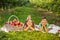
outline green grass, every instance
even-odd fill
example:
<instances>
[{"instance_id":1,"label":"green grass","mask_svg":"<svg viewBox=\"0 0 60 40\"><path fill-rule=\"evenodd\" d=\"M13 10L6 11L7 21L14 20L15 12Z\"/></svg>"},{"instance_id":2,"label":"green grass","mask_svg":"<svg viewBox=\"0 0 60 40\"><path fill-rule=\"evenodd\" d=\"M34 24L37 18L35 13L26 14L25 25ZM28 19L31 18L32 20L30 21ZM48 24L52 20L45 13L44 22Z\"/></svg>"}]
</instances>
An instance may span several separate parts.
<instances>
[{"instance_id":1,"label":"green grass","mask_svg":"<svg viewBox=\"0 0 60 40\"><path fill-rule=\"evenodd\" d=\"M3 25L7 20L8 22L8 18L12 15L16 15L19 19L21 22L25 22L26 19L28 15L31 15L32 16L32 20L37 24L39 23L41 18L42 18L40 14L41 13L36 10L37 9L26 7L16 7L15 9L10 12L8 11L4 12L0 14L0 25ZM10 18L13 19L13 18L14 17Z\"/></svg>"},{"instance_id":2,"label":"green grass","mask_svg":"<svg viewBox=\"0 0 60 40\"><path fill-rule=\"evenodd\" d=\"M48 20L49 23L51 23L55 24L60 25L60 21L59 23L60 19L60 16L55 16L55 14L49 14L51 15L47 14L47 15L42 12L39 11L33 8L29 7L16 7L14 8L9 11L5 11L1 13L0 14L0 27L3 26L6 21L8 21L8 19L11 15L15 15L20 19L18 20L24 23L28 15L31 15L32 16L32 20L33 20L35 24L39 24L39 23L44 15L45 16L46 16ZM10 18L13 19L15 17Z\"/></svg>"},{"instance_id":3,"label":"green grass","mask_svg":"<svg viewBox=\"0 0 60 40\"><path fill-rule=\"evenodd\" d=\"M60 38L57 36L53 34L45 33L43 33L38 31L34 31L28 32L30 31L25 32L27 31L16 32L12 31L14 32L4 33L6 32L0 32L0 40L59 40Z\"/></svg>"}]
</instances>

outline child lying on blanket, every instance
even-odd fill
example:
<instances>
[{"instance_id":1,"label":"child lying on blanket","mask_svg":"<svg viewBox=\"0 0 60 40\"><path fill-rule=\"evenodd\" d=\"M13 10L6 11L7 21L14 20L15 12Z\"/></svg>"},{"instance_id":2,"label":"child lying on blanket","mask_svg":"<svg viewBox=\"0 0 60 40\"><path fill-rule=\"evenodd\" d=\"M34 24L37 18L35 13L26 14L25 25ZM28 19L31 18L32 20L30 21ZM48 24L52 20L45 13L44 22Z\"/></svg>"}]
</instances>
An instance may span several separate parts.
<instances>
[{"instance_id":1,"label":"child lying on blanket","mask_svg":"<svg viewBox=\"0 0 60 40\"><path fill-rule=\"evenodd\" d=\"M34 30L34 22L31 20L27 20L24 25L24 30L26 31L30 29L30 30Z\"/></svg>"},{"instance_id":2,"label":"child lying on blanket","mask_svg":"<svg viewBox=\"0 0 60 40\"><path fill-rule=\"evenodd\" d=\"M40 31L48 32L48 23L46 17L42 18L42 19L39 25L40 29Z\"/></svg>"}]
</instances>

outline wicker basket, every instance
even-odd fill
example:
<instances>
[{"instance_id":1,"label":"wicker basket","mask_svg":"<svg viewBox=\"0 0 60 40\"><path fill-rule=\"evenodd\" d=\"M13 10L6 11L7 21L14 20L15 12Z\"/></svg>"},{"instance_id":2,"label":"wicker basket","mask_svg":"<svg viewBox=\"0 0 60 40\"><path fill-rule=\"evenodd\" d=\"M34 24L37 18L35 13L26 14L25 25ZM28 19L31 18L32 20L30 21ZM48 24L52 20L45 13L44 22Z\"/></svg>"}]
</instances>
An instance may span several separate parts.
<instances>
[{"instance_id":1,"label":"wicker basket","mask_svg":"<svg viewBox=\"0 0 60 40\"><path fill-rule=\"evenodd\" d=\"M9 24L5 24L4 27L9 31L19 31L23 30L23 24L21 27L15 26L13 26ZM8 23L10 21L12 17L18 18L16 19L19 21L18 17L14 15L11 15L8 19Z\"/></svg>"}]
</instances>

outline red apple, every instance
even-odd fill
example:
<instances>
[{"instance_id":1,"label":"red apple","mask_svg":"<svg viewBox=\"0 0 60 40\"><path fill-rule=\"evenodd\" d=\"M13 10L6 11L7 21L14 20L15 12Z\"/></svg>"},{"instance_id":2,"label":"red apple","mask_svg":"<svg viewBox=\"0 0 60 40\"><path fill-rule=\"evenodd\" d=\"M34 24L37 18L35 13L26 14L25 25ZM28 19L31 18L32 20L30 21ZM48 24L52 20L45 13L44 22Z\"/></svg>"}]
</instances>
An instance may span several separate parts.
<instances>
[{"instance_id":1,"label":"red apple","mask_svg":"<svg viewBox=\"0 0 60 40\"><path fill-rule=\"evenodd\" d=\"M14 26L15 26L13 22L11 25Z\"/></svg>"},{"instance_id":2,"label":"red apple","mask_svg":"<svg viewBox=\"0 0 60 40\"><path fill-rule=\"evenodd\" d=\"M17 19L14 19L13 22L17 22Z\"/></svg>"},{"instance_id":3,"label":"red apple","mask_svg":"<svg viewBox=\"0 0 60 40\"><path fill-rule=\"evenodd\" d=\"M17 20L16 25L18 25L19 21L18 22Z\"/></svg>"},{"instance_id":4,"label":"red apple","mask_svg":"<svg viewBox=\"0 0 60 40\"><path fill-rule=\"evenodd\" d=\"M18 25L18 26L22 26L23 25L20 21Z\"/></svg>"},{"instance_id":5,"label":"red apple","mask_svg":"<svg viewBox=\"0 0 60 40\"><path fill-rule=\"evenodd\" d=\"M57 31L60 32L60 30Z\"/></svg>"},{"instance_id":6,"label":"red apple","mask_svg":"<svg viewBox=\"0 0 60 40\"><path fill-rule=\"evenodd\" d=\"M21 27L23 25L22 21L21 23Z\"/></svg>"},{"instance_id":7,"label":"red apple","mask_svg":"<svg viewBox=\"0 0 60 40\"><path fill-rule=\"evenodd\" d=\"M21 25L20 21L18 24L19 25Z\"/></svg>"},{"instance_id":8,"label":"red apple","mask_svg":"<svg viewBox=\"0 0 60 40\"><path fill-rule=\"evenodd\" d=\"M14 24L13 22L14 26L16 26L15 22Z\"/></svg>"},{"instance_id":9,"label":"red apple","mask_svg":"<svg viewBox=\"0 0 60 40\"><path fill-rule=\"evenodd\" d=\"M12 21L10 21L9 23L11 26L12 22Z\"/></svg>"}]
</instances>

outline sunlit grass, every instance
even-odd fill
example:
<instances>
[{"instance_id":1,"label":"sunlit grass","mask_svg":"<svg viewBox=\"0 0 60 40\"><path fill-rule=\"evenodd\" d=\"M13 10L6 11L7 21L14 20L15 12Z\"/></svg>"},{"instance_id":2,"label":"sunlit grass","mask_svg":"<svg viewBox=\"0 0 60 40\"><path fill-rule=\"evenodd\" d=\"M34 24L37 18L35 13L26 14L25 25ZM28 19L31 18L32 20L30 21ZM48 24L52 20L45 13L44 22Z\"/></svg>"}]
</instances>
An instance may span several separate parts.
<instances>
[{"instance_id":1,"label":"sunlit grass","mask_svg":"<svg viewBox=\"0 0 60 40\"><path fill-rule=\"evenodd\" d=\"M9 40L7 39L14 40L59 40L59 37L53 34L45 33L44 33L37 31L23 31L17 32L13 31L11 32L6 33L4 32L0 32L1 34L0 35L0 39L3 40Z\"/></svg>"}]
</instances>

